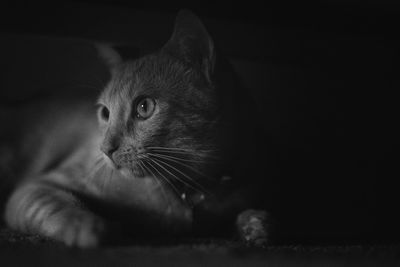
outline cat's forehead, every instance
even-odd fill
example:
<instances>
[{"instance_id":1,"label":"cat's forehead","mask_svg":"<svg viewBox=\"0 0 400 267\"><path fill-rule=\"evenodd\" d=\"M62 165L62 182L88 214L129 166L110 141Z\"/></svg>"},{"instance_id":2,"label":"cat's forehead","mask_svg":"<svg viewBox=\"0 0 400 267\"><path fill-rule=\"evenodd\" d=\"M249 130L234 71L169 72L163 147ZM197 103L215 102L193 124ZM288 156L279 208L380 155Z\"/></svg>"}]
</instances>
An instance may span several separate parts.
<instances>
[{"instance_id":1,"label":"cat's forehead","mask_svg":"<svg viewBox=\"0 0 400 267\"><path fill-rule=\"evenodd\" d=\"M105 88L100 96L99 101L110 105L117 101L126 100L134 98L135 94L140 87L139 79L132 73L127 72L124 68L119 68L113 75L111 79Z\"/></svg>"},{"instance_id":2,"label":"cat's forehead","mask_svg":"<svg viewBox=\"0 0 400 267\"><path fill-rule=\"evenodd\" d=\"M173 91L185 90L194 78L193 70L179 61L164 55L150 55L133 61L129 61L122 64L117 68L111 80L100 97L101 101L111 103L116 101L120 102L126 100L131 101L141 95L150 95L161 96L164 94L168 94Z\"/></svg>"}]
</instances>

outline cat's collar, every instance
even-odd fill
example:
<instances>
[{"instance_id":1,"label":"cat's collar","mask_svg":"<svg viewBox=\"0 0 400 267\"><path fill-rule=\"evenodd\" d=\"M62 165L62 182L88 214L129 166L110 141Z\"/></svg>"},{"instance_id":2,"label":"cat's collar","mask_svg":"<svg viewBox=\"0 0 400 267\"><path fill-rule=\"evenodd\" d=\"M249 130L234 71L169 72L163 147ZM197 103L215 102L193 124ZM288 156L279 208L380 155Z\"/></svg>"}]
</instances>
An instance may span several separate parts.
<instances>
[{"instance_id":1,"label":"cat's collar","mask_svg":"<svg viewBox=\"0 0 400 267\"><path fill-rule=\"evenodd\" d=\"M189 188L186 188L180 196L181 200L191 208L198 205L202 203L206 200L206 195L205 193L197 192ZM220 185L229 183L232 180L231 176L230 176L225 175L221 177L220 181Z\"/></svg>"},{"instance_id":2,"label":"cat's collar","mask_svg":"<svg viewBox=\"0 0 400 267\"><path fill-rule=\"evenodd\" d=\"M200 204L206 199L206 197L204 193L189 193L185 192L180 195L181 200L185 203L191 208Z\"/></svg>"}]
</instances>

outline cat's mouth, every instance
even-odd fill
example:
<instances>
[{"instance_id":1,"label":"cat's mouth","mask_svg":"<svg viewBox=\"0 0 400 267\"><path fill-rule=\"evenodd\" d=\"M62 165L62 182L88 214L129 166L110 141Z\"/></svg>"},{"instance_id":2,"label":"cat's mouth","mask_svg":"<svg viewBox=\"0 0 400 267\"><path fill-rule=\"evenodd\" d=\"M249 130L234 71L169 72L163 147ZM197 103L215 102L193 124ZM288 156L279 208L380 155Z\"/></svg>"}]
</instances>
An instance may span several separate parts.
<instances>
[{"instance_id":1,"label":"cat's mouth","mask_svg":"<svg viewBox=\"0 0 400 267\"><path fill-rule=\"evenodd\" d=\"M121 173L124 177L132 179L133 178L142 178L149 175L143 163L137 156L133 155L130 153L122 153L124 154L119 154L113 155L111 159L110 159L112 167L117 171Z\"/></svg>"},{"instance_id":2,"label":"cat's mouth","mask_svg":"<svg viewBox=\"0 0 400 267\"><path fill-rule=\"evenodd\" d=\"M134 168L131 168L123 167L119 169L119 170L122 175L127 178L142 178L146 176L146 174L143 170Z\"/></svg>"},{"instance_id":3,"label":"cat's mouth","mask_svg":"<svg viewBox=\"0 0 400 267\"><path fill-rule=\"evenodd\" d=\"M131 165L129 166L116 166L116 168L124 177L132 179L133 178L141 178L145 177L149 175L143 168L140 168L140 166Z\"/></svg>"}]
</instances>

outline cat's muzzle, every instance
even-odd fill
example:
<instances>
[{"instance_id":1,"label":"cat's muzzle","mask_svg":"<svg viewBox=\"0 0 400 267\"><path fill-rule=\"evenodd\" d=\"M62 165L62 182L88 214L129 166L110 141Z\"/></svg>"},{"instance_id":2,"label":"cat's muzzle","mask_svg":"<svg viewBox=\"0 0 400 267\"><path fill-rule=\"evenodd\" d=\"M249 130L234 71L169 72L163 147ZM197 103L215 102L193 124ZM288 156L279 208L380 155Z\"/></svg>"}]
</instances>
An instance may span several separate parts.
<instances>
[{"instance_id":1,"label":"cat's muzzle","mask_svg":"<svg viewBox=\"0 0 400 267\"><path fill-rule=\"evenodd\" d=\"M114 154L111 159L113 163L115 169L121 173L124 176L128 178L140 178L145 176L148 175L144 166L144 163L141 163L139 158L137 158L135 154L129 153L123 153L119 154Z\"/></svg>"}]
</instances>

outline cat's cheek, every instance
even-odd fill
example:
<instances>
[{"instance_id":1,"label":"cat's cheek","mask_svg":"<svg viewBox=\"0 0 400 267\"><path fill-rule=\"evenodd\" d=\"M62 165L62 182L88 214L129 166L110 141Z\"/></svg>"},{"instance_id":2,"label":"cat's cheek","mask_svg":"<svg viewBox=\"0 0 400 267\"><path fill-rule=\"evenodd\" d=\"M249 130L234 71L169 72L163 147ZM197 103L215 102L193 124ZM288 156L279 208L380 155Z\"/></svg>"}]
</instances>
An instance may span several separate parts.
<instances>
[{"instance_id":1,"label":"cat's cheek","mask_svg":"<svg viewBox=\"0 0 400 267\"><path fill-rule=\"evenodd\" d=\"M125 168L121 168L123 169L120 169L120 172L123 177L127 179L134 177L129 169Z\"/></svg>"}]
</instances>

